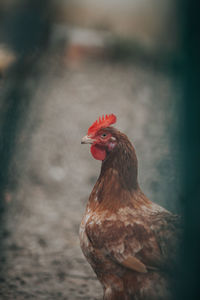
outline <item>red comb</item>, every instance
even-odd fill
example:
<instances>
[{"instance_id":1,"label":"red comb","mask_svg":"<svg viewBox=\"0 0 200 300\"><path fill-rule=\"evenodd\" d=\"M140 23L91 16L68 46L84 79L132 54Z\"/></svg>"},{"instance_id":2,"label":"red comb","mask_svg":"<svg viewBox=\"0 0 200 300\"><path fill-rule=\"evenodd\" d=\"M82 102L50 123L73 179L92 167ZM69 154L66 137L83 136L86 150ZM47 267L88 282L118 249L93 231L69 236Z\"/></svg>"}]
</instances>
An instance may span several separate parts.
<instances>
[{"instance_id":1,"label":"red comb","mask_svg":"<svg viewBox=\"0 0 200 300\"><path fill-rule=\"evenodd\" d=\"M110 125L115 123L117 119L115 115L113 114L109 114L111 115L105 115L105 118L103 114L102 119L100 116L98 121L97 119L89 128L88 131L88 135L90 135L96 133L99 129L108 127Z\"/></svg>"}]
</instances>

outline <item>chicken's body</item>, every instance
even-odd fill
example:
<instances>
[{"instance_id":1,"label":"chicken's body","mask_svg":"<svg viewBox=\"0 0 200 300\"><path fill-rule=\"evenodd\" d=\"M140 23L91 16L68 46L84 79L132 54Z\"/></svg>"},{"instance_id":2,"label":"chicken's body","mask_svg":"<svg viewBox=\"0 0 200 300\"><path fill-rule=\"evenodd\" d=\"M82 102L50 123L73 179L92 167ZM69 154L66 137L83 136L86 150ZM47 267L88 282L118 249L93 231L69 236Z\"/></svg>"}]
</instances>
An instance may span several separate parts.
<instances>
[{"instance_id":1,"label":"chicken's body","mask_svg":"<svg viewBox=\"0 0 200 300\"><path fill-rule=\"evenodd\" d=\"M163 208L156 204L151 202L142 192L139 187L137 180L137 161L135 151L133 147L125 135L111 127L109 127L103 130L111 133L117 144L102 163L101 173L90 196L85 213L80 228L80 238L82 251L96 274L104 289L104 300L167 300L171 298L172 282L173 274L175 273L177 257L177 247L179 236L179 219Z\"/></svg>"}]
</instances>

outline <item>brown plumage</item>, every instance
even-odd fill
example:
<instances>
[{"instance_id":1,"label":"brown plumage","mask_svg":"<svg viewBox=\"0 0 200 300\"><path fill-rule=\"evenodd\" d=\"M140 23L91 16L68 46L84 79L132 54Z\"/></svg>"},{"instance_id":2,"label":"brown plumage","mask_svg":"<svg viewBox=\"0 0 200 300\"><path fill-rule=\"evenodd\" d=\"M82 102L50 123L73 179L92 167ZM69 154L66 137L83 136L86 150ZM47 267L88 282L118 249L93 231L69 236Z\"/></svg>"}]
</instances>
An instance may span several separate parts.
<instances>
[{"instance_id":1,"label":"brown plumage","mask_svg":"<svg viewBox=\"0 0 200 300\"><path fill-rule=\"evenodd\" d=\"M102 160L102 165L100 175L96 183L90 196L80 228L80 239L82 251L96 274L104 289L104 300L127 300L131 299L140 300L160 300L171 299L171 293L173 281L173 275L176 274L178 242L180 238L180 231L179 218L160 206L150 201L142 192L138 184L137 177L137 160L135 151L127 136L105 123L107 127L103 126L104 122L101 121L94 132L88 131L88 135L82 139L82 143L91 143L92 147L91 151L94 157Z\"/></svg>"}]
</instances>

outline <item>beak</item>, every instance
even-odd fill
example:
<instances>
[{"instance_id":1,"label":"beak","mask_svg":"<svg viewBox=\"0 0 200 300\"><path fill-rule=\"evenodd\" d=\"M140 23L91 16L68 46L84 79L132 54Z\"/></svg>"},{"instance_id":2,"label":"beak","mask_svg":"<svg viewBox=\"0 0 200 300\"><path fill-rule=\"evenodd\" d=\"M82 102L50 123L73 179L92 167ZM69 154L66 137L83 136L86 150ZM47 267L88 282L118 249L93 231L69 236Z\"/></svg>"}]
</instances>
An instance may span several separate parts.
<instances>
[{"instance_id":1,"label":"beak","mask_svg":"<svg viewBox=\"0 0 200 300\"><path fill-rule=\"evenodd\" d=\"M91 144L95 141L94 140L90 138L90 137L86 135L87 136L84 136L81 140L81 144Z\"/></svg>"}]
</instances>

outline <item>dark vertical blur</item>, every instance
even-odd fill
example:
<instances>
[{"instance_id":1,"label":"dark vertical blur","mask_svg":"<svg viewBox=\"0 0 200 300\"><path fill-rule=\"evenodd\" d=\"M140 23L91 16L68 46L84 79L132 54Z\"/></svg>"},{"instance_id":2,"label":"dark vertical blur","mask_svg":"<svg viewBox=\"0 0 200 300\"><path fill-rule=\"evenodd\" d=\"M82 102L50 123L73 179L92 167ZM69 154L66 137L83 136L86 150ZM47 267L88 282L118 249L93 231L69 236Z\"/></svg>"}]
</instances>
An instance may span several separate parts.
<instances>
[{"instance_id":1,"label":"dark vertical blur","mask_svg":"<svg viewBox=\"0 0 200 300\"><path fill-rule=\"evenodd\" d=\"M184 71L183 83L184 97L184 112L183 125L182 129L183 133L182 137L184 142L182 146L183 154L183 162L185 165L185 171L183 185L183 189L185 193L184 203L185 221L185 229L184 240L182 248L181 270L182 276L182 282L177 299L200 299L200 282L199 278L200 256L200 178L200 100L200 87L199 83L200 75L200 19L199 15L200 11L200 4L199 0L188 0L181 2L180 0L180 7L181 15L183 11L183 50L185 54Z\"/></svg>"},{"instance_id":2,"label":"dark vertical blur","mask_svg":"<svg viewBox=\"0 0 200 300\"><path fill-rule=\"evenodd\" d=\"M0 107L0 205L1 231L3 226L3 215L5 211L5 203L7 190L12 188L13 177L15 177L14 170L11 170L11 164L20 135L21 130L29 113L29 106L34 92L27 89L26 84L30 76L36 80L37 76L37 64L47 47L49 35L51 27L51 19L52 1L46 0L41 1L35 0L23 1L14 1L12 7L5 13L1 11L0 32L0 42L4 44L14 51L17 59L14 65L5 76L2 80Z\"/></svg>"}]
</instances>

